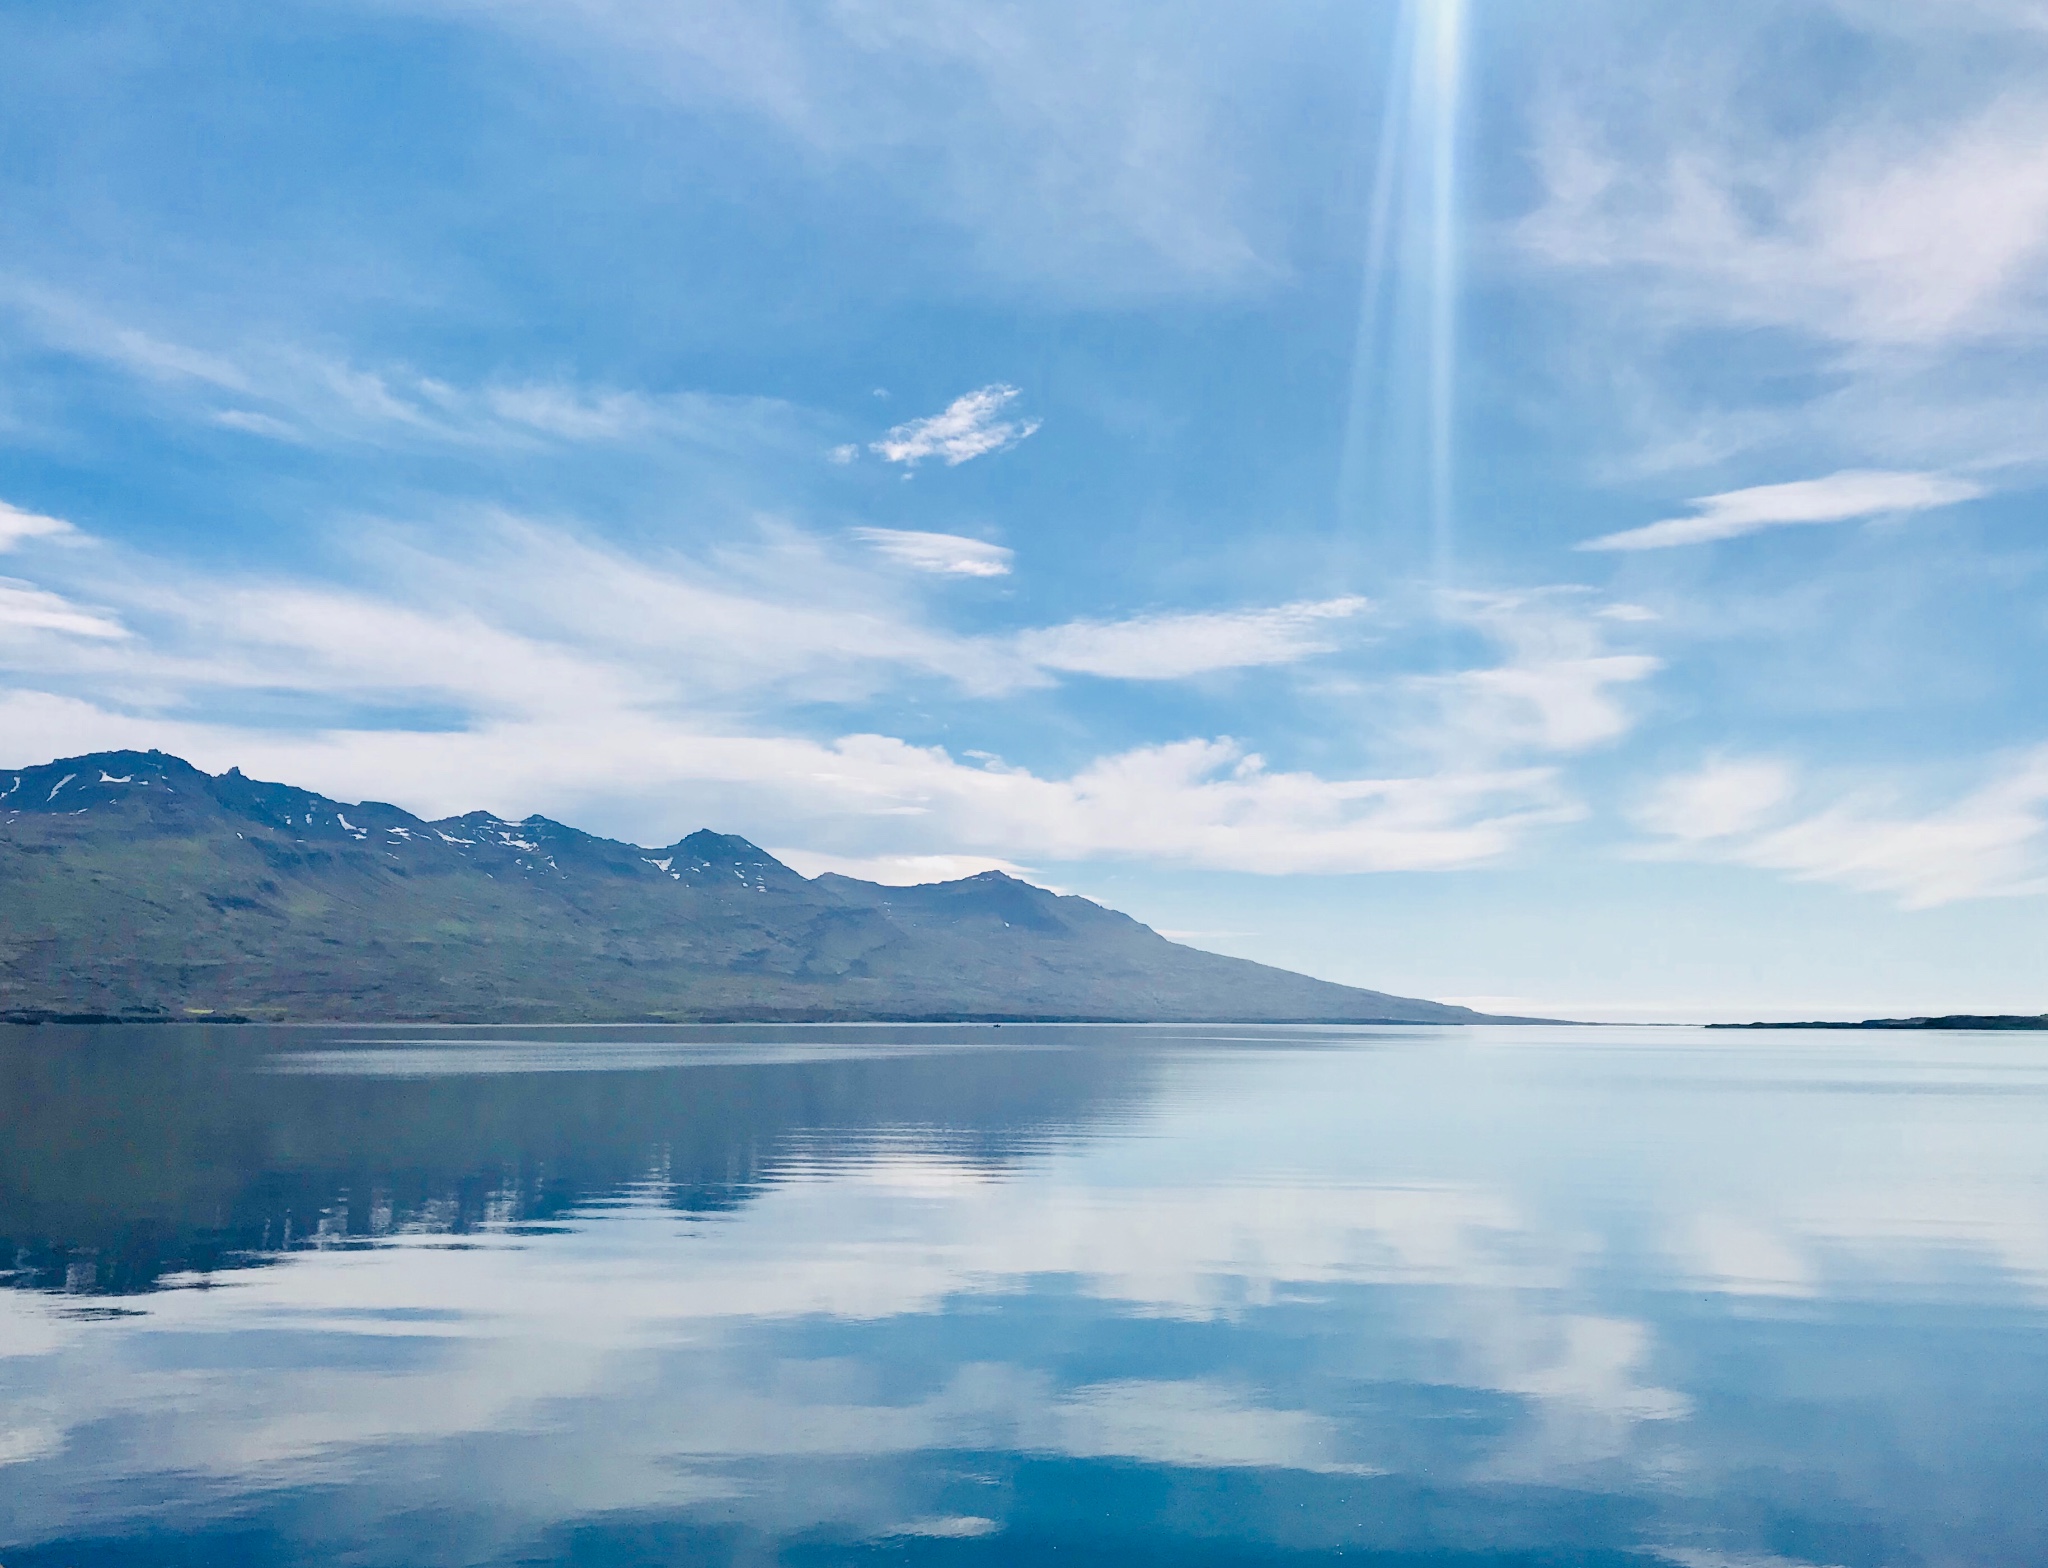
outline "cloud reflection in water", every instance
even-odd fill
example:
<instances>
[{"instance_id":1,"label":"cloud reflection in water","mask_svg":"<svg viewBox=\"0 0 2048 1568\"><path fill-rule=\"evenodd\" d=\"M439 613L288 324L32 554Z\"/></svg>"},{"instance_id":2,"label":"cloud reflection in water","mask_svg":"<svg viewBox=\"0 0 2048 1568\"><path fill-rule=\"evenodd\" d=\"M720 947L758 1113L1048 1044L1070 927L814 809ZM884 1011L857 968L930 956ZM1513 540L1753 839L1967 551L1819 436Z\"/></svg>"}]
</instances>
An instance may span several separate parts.
<instances>
[{"instance_id":1,"label":"cloud reflection in water","mask_svg":"<svg viewBox=\"0 0 2048 1568\"><path fill-rule=\"evenodd\" d=\"M169 1045L10 1039L10 1070L45 1115L35 1164L8 1168L6 1227L20 1239L39 1217L104 1239L147 1221L168 1236L203 1203L254 1214L264 1191L325 1195L327 1226L268 1266L169 1271L144 1295L0 1292L5 1561L34 1563L148 1534L237 1541L259 1561L312 1561L344 1541L361 1561L640 1561L643 1548L704 1561L814 1551L997 1552L1215 1549L1262 1561L1334 1552L1570 1550L1581 1560L1913 1561L1965 1515L2023 1557L2048 1531L2012 1499L2040 1493L2048 1155L2034 1136L2048 1053L2029 1043L1595 1032L1001 1030L962 1040L881 1029L808 1044L800 1033L627 1066L600 1051L590 1073L528 1072L529 1057L582 1049L527 1040L484 1073L349 1072L331 1040L312 1076L249 1071L238 1044L181 1045L184 1101L157 1082L156 1107L211 1123L209 1142L159 1120L154 1183L56 1193L67 1109L89 1145L110 1090L163 1069Z\"/></svg>"}]
</instances>

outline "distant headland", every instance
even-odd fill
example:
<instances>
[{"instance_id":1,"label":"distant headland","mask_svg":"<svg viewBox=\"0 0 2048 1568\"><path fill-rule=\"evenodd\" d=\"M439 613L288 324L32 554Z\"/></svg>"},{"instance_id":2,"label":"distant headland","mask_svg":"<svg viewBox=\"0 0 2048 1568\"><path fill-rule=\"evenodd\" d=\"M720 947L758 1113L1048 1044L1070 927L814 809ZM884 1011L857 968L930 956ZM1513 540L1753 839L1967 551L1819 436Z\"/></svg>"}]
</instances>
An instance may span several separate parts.
<instances>
[{"instance_id":1,"label":"distant headland","mask_svg":"<svg viewBox=\"0 0 2048 1568\"><path fill-rule=\"evenodd\" d=\"M1954 1014L1901 1018L1876 1018L1857 1021L1824 1021L1721 1023L1710 1024L1705 1027L1720 1029L1896 1030L2048 1030L2048 1015L1993 1015Z\"/></svg>"}]
</instances>

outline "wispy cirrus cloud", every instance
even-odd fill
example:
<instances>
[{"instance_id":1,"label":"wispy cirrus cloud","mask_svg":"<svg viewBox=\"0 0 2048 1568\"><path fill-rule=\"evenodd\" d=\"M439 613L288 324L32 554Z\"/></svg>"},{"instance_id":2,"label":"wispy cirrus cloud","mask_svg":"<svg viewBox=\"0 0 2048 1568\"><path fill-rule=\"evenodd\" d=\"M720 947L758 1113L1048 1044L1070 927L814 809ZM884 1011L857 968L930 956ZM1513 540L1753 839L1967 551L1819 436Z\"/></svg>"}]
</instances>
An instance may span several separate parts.
<instances>
[{"instance_id":1,"label":"wispy cirrus cloud","mask_svg":"<svg viewBox=\"0 0 2048 1568\"><path fill-rule=\"evenodd\" d=\"M1459 755L1504 755L1517 751L1574 752L1617 739L1629 730L1635 717L1617 689L1642 684L1664 667L1659 656L1613 649L1608 640L1610 626L1636 624L1629 605L1586 609L1584 589L1554 588L1516 593L1461 593L1442 596L1439 609L1444 619L1480 630L1503 650L1499 661L1442 674L1408 678L1407 686L1427 700L1431 713L1421 732L1429 744Z\"/></svg>"},{"instance_id":2,"label":"wispy cirrus cloud","mask_svg":"<svg viewBox=\"0 0 2048 1568\"><path fill-rule=\"evenodd\" d=\"M1267 769L1262 758L1226 738L1201 739L1111 753L1062 778L988 761L978 765L886 735L852 734L829 741L719 729L645 705L584 704L584 713L550 710L458 729L265 731L119 712L92 701L21 690L0 694L0 722L16 750L38 756L116 745L160 745L214 769L235 765L324 789L344 798L387 797L434 815L485 805L519 815L538 809L655 843L715 820L772 843L811 843L819 853L873 857L926 853L903 841L1007 859L1134 859L1271 874L1453 869L1501 858L1537 829L1583 815L1552 769L1348 778Z\"/></svg>"},{"instance_id":3,"label":"wispy cirrus cloud","mask_svg":"<svg viewBox=\"0 0 2048 1568\"><path fill-rule=\"evenodd\" d=\"M854 536L868 544L887 559L917 571L944 576L995 577L1010 573L1014 552L993 543L960 535L869 527L853 529Z\"/></svg>"},{"instance_id":4,"label":"wispy cirrus cloud","mask_svg":"<svg viewBox=\"0 0 2048 1568\"><path fill-rule=\"evenodd\" d=\"M1848 469L1823 478L1751 487L1697 499L1693 516L1670 519L1584 541L1576 548L1601 551L1641 551L1730 539L1777 527L1822 524L1921 511L1977 499L1988 493L1983 484L1941 473Z\"/></svg>"},{"instance_id":5,"label":"wispy cirrus cloud","mask_svg":"<svg viewBox=\"0 0 2048 1568\"><path fill-rule=\"evenodd\" d=\"M863 567L818 537L781 529L714 562L683 554L634 555L587 537L498 511L448 517L435 537L364 523L357 538L375 586L193 575L105 546L94 553L89 590L153 636L97 665L69 645L16 651L14 669L74 683L156 684L391 697L407 692L484 714L516 712L576 690L628 703L688 692L695 706L771 708L781 702L854 704L903 679L937 680L976 698L1047 686L1071 672L1142 681L1179 679L1216 670L1295 664L1333 650L1332 629L1367 606L1360 598L1054 625L1015 633L961 633L933 626L896 574ZM1008 554L978 541L912 534L912 548L934 569Z\"/></svg>"},{"instance_id":6,"label":"wispy cirrus cloud","mask_svg":"<svg viewBox=\"0 0 2048 1568\"><path fill-rule=\"evenodd\" d=\"M743 114L800 153L811 172L863 171L898 209L965 237L970 276L1092 299L1241 292L1285 274L1269 196L1299 154L1273 132L1335 51L1315 44L1275 51L1270 38L1306 29L1312 40L1352 41L1321 9L1280 0L1255 18L1216 13L1200 28L1160 30L1147 12L1061 0L1023 9L949 0L813 8L685 0L397 0L413 8L463 19L536 42L551 62L584 62L609 104L623 91L651 94L684 113Z\"/></svg>"},{"instance_id":7,"label":"wispy cirrus cloud","mask_svg":"<svg viewBox=\"0 0 2048 1568\"><path fill-rule=\"evenodd\" d=\"M130 634L118 621L101 612L82 607L63 596L16 579L0 578L0 636L8 632L47 632L99 640L124 639Z\"/></svg>"},{"instance_id":8,"label":"wispy cirrus cloud","mask_svg":"<svg viewBox=\"0 0 2048 1568\"><path fill-rule=\"evenodd\" d=\"M10 551L23 542L31 539L72 536L76 532L68 521L52 516L31 512L0 500L0 552Z\"/></svg>"},{"instance_id":9,"label":"wispy cirrus cloud","mask_svg":"<svg viewBox=\"0 0 2048 1568\"><path fill-rule=\"evenodd\" d=\"M1631 25L1556 58L1529 116L1529 149L1543 195L1512 229L1537 287L1578 299L1577 390L1609 404L1606 426L1622 438L1597 464L1610 475L1725 467L1737 456L1822 474L1830 469L2037 470L2048 457L2040 360L2048 348L2048 37L2028 0L1830 0L1823 5L1717 14L1615 8ZM1834 58L1858 61L1856 80L1766 63L1784 36L1831 37ZM1730 366L1732 376L1701 375L1706 365ZM1655 540L1599 548L1653 548Z\"/></svg>"},{"instance_id":10,"label":"wispy cirrus cloud","mask_svg":"<svg viewBox=\"0 0 2048 1568\"><path fill-rule=\"evenodd\" d=\"M273 415L242 408L228 408L212 413L209 417L209 422L219 427L284 442L299 442L305 439L304 434L290 423Z\"/></svg>"},{"instance_id":11,"label":"wispy cirrus cloud","mask_svg":"<svg viewBox=\"0 0 2048 1568\"><path fill-rule=\"evenodd\" d=\"M886 460L914 468L923 458L938 457L950 467L1015 446L1035 433L1043 424L1039 419L1007 420L1000 417L1005 408L1021 394L1018 388L994 383L956 398L942 413L898 424L868 447Z\"/></svg>"},{"instance_id":12,"label":"wispy cirrus cloud","mask_svg":"<svg viewBox=\"0 0 2048 1568\"><path fill-rule=\"evenodd\" d=\"M1633 813L1637 826L1675 843L1696 844L1729 840L1761 827L1794 792L1797 777L1788 765L1772 759L1717 759L1695 772L1663 779Z\"/></svg>"},{"instance_id":13,"label":"wispy cirrus cloud","mask_svg":"<svg viewBox=\"0 0 2048 1568\"><path fill-rule=\"evenodd\" d=\"M1772 759L1718 760L1698 771L1663 781L1635 813L1637 825L1656 837L1649 854L1724 861L1781 872L1797 880L1827 882L1894 898L1903 909L1925 909L1961 901L2048 894L2048 748L2036 748L1999 765L1985 782L1945 805L1916 808L1899 799L1899 792L1868 786L1817 806L1801 804L1806 791L1791 766Z\"/></svg>"},{"instance_id":14,"label":"wispy cirrus cloud","mask_svg":"<svg viewBox=\"0 0 2048 1568\"><path fill-rule=\"evenodd\" d=\"M1037 667L1128 680L1172 680L1219 670L1288 664L1334 649L1343 624L1369 611L1370 601L1357 595L1249 610L1147 615L1120 621L1080 621L1023 633L1016 641L1021 656Z\"/></svg>"},{"instance_id":15,"label":"wispy cirrus cloud","mask_svg":"<svg viewBox=\"0 0 2048 1568\"><path fill-rule=\"evenodd\" d=\"M1555 265L1638 278L1642 302L1696 319L1776 326L1846 344L1874 347L1930 346L2042 330L2039 264L2048 249L2048 101L2012 96L1967 119L1937 127L1847 118L1800 142L1744 143L1706 109L1690 125L1663 124L1667 140L1624 151L1605 140L1582 113L1553 109L1536 143L1547 197L1519 229L1528 252Z\"/></svg>"},{"instance_id":16,"label":"wispy cirrus cloud","mask_svg":"<svg viewBox=\"0 0 2048 1568\"><path fill-rule=\"evenodd\" d=\"M2048 34L2048 4L2041 0L1829 0L1834 9L1860 27L1875 32L1893 32L1920 38L1942 34Z\"/></svg>"},{"instance_id":17,"label":"wispy cirrus cloud","mask_svg":"<svg viewBox=\"0 0 2048 1568\"><path fill-rule=\"evenodd\" d=\"M198 384L231 394L253 390L251 378L232 358L167 338L62 290L21 277L0 277L0 303L36 341L66 354L116 367L142 379L165 384Z\"/></svg>"},{"instance_id":18,"label":"wispy cirrus cloud","mask_svg":"<svg viewBox=\"0 0 2048 1568\"><path fill-rule=\"evenodd\" d=\"M462 386L400 362L369 366L290 342L238 342L201 348L134 325L113 313L45 285L0 279L0 304L28 336L51 350L122 371L172 415L265 440L308 446L371 446L489 450L677 444L715 446L794 444L807 415L779 399L686 391L650 392L559 380L507 379Z\"/></svg>"},{"instance_id":19,"label":"wispy cirrus cloud","mask_svg":"<svg viewBox=\"0 0 2048 1568\"><path fill-rule=\"evenodd\" d=\"M1515 738L1481 758L1349 774L1278 768L1238 740L1214 735L1113 749L1053 773L876 733L792 735L780 718L792 705L864 701L913 677L985 696L1047 683L1071 669L1131 680L1171 679L1215 669L1286 664L1314 656L1365 604L1353 599L1038 629L1015 637L945 633L816 538L769 538L758 560L641 559L514 518L495 517L417 537L364 534L365 561L383 580L354 587L183 574L105 544L90 555L96 612L28 583L0 596L0 623L12 622L0 723L16 762L105 745L157 744L219 769L235 763L356 797L396 798L434 813L478 805L565 815L654 843L714 820L761 839L855 860L964 855L1004 861L1138 857L1267 873L1445 868L1498 858L1535 831L1581 812L1554 769L1503 761ZM268 722L214 717L241 714L260 690Z\"/></svg>"}]
</instances>

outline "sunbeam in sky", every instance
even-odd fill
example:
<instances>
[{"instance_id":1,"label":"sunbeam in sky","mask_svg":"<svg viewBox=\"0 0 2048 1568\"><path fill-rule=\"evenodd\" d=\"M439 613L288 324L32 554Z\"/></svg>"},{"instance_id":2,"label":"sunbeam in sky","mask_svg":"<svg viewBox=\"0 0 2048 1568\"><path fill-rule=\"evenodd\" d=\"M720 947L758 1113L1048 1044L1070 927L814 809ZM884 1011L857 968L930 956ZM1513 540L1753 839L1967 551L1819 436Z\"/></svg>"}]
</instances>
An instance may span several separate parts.
<instances>
[{"instance_id":1,"label":"sunbeam in sky","mask_svg":"<svg viewBox=\"0 0 2048 1568\"><path fill-rule=\"evenodd\" d=\"M1400 556L1441 590L1455 586L1455 483L1461 259L1458 186L1465 16L1464 0L1405 0L1399 9L1385 82L1366 227L1339 506L1365 528L1380 550Z\"/></svg>"},{"instance_id":2,"label":"sunbeam in sky","mask_svg":"<svg viewBox=\"0 0 2048 1568\"><path fill-rule=\"evenodd\" d=\"M1455 569L1455 459L1459 293L1458 162L1465 14L1465 0L1421 0L1426 21L1420 29L1415 76L1424 111L1428 160L1429 419L1430 515L1433 573L1440 587L1452 587Z\"/></svg>"}]
</instances>

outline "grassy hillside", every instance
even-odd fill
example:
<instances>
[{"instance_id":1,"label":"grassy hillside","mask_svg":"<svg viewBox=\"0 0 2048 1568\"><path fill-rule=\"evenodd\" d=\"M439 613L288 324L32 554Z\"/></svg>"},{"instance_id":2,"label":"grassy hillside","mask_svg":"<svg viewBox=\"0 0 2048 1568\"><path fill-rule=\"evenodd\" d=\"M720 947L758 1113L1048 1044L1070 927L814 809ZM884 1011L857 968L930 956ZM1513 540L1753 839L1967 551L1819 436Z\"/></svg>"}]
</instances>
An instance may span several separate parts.
<instances>
[{"instance_id":1,"label":"grassy hillside","mask_svg":"<svg viewBox=\"0 0 2048 1568\"><path fill-rule=\"evenodd\" d=\"M745 840L705 831L656 850L597 838L536 816L514 824L480 812L429 823L387 804L346 804L232 772L212 777L164 753L112 752L0 774L0 1016L239 1017L254 1019L672 1020L953 1017L1465 1022L1470 1011L1337 985L1172 944L1124 915L995 873L916 888L889 888L836 876L805 879Z\"/></svg>"}]
</instances>

